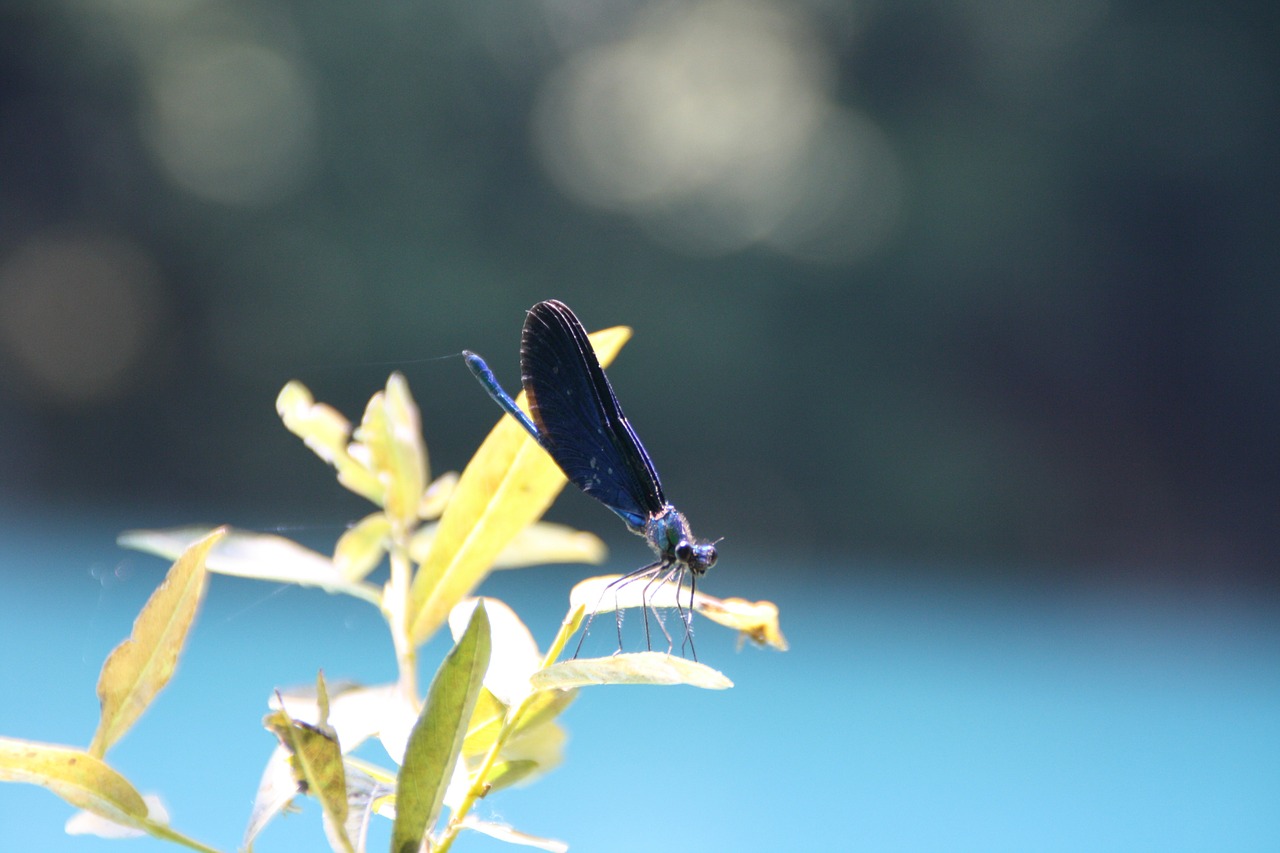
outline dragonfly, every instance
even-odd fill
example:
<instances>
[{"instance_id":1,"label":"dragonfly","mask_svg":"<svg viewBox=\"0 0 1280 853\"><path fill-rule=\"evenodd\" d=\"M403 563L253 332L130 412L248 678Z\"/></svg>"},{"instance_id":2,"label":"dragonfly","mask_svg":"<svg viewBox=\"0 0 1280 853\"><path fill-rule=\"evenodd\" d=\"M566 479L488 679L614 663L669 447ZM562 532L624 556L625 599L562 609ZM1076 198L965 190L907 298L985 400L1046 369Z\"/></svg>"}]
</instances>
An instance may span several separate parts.
<instances>
[{"instance_id":1,"label":"dragonfly","mask_svg":"<svg viewBox=\"0 0 1280 853\"><path fill-rule=\"evenodd\" d=\"M535 304L528 312L523 328L520 353L522 382L530 412L527 416L501 386L484 360L472 351L462 351L467 365L492 399L550 455L570 482L617 514L632 532L642 537L655 554L655 561L615 579L609 588L646 579L645 601L649 588L672 582L678 591L689 577L688 608L681 606L678 592L675 600L685 627L685 641L692 651L692 613L697 581L717 562L716 542L695 538L685 516L667 501L654 464L622 410L581 323L568 306L555 299ZM672 640L655 611L655 616L671 651ZM648 611L645 607L646 644L649 637ZM590 617L578 645L578 651L590 627ZM617 612L620 647L622 613Z\"/></svg>"}]
</instances>

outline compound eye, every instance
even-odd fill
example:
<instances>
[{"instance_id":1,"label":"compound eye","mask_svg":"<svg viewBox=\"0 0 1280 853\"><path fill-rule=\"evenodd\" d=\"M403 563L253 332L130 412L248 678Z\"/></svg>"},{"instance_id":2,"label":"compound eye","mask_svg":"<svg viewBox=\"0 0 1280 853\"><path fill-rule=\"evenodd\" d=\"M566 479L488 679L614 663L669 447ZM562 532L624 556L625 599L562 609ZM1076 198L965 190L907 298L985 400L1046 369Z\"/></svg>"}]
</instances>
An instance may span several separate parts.
<instances>
[{"instance_id":1,"label":"compound eye","mask_svg":"<svg viewBox=\"0 0 1280 853\"><path fill-rule=\"evenodd\" d=\"M683 541L677 544L674 552L676 559L683 563L687 563L693 558L693 547L687 542Z\"/></svg>"}]
</instances>

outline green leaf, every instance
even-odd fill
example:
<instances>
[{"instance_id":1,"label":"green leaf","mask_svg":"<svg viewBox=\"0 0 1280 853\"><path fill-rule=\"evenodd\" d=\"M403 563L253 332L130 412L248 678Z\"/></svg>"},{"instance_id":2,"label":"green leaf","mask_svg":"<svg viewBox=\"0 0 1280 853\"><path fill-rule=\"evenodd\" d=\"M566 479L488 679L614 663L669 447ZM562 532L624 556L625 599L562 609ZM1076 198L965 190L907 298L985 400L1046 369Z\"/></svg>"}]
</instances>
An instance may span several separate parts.
<instances>
[{"instance_id":1,"label":"green leaf","mask_svg":"<svg viewBox=\"0 0 1280 853\"><path fill-rule=\"evenodd\" d=\"M567 688L603 684L643 684L666 685L684 684L709 689L725 689L733 686L731 681L718 671L699 663L659 652L643 652L631 654L620 654L604 658L578 659L556 663L532 675L532 683L537 689Z\"/></svg>"},{"instance_id":2,"label":"green leaf","mask_svg":"<svg viewBox=\"0 0 1280 853\"><path fill-rule=\"evenodd\" d=\"M348 807L347 834L357 848L368 818L368 810L378 805L382 797L393 792L394 774L373 780L387 785L371 792L368 783L372 765L363 765L354 772L349 753L374 734L387 739L390 730L403 730L398 749L388 744L387 749L398 761L403 752L407 733L416 719L416 708L411 709L398 685L391 684L369 687L325 682L324 692L328 697L327 731L332 730L345 754ZM286 809L299 791L285 749L279 746L273 753L262 775L241 846L248 851L257 836L274 817ZM324 717L318 683L315 688L302 688L291 692L277 692L271 707L284 710L290 719L318 725Z\"/></svg>"},{"instance_id":3,"label":"green leaf","mask_svg":"<svg viewBox=\"0 0 1280 853\"><path fill-rule=\"evenodd\" d=\"M264 725L275 734L289 755L294 778L301 787L320 801L327 821L326 831L338 840L342 849L353 853L353 848L345 830L348 814L347 788L341 748L333 731L326 725L314 725L292 719L285 710L278 710L264 717ZM327 697L321 703L327 711Z\"/></svg>"},{"instance_id":4,"label":"green leaf","mask_svg":"<svg viewBox=\"0 0 1280 853\"><path fill-rule=\"evenodd\" d=\"M417 853L429 828L438 818L482 686L490 655L489 622L482 604L476 607L466 631L444 661L432 681L424 707L411 734L397 781L396 812L391 848L394 853Z\"/></svg>"},{"instance_id":5,"label":"green leaf","mask_svg":"<svg viewBox=\"0 0 1280 853\"><path fill-rule=\"evenodd\" d=\"M430 552L413 579L410 598L411 636L415 643L425 642L445 621L451 609L478 586L493 566L497 557L521 530L526 528L544 513L566 482L559 468L511 417L503 416L464 470L438 528ZM618 327L593 334L590 339L602 365L607 365L630 335L630 329ZM516 402L525 398L522 392Z\"/></svg>"},{"instance_id":6,"label":"green leaf","mask_svg":"<svg viewBox=\"0 0 1280 853\"><path fill-rule=\"evenodd\" d=\"M148 809L141 795L125 778L97 757L85 751L60 746L0 737L0 781L21 782L39 785L46 788L72 805L120 825L145 828Z\"/></svg>"},{"instance_id":7,"label":"green leaf","mask_svg":"<svg viewBox=\"0 0 1280 853\"><path fill-rule=\"evenodd\" d=\"M220 574L321 588L330 593L345 593L378 605L382 594L376 586L345 578L327 557L280 536L232 530L212 550L206 561L207 570ZM186 549L190 544L208 533L208 527L183 527L160 530L141 530L127 531L119 536L117 541L121 546L172 559Z\"/></svg>"},{"instance_id":8,"label":"green leaf","mask_svg":"<svg viewBox=\"0 0 1280 853\"><path fill-rule=\"evenodd\" d=\"M112 650L101 670L97 690L101 705L100 723L88 750L99 758L125 734L171 677L204 593L207 576L205 565L209 551L226 533L226 528L219 528L187 548L172 566L161 584L150 597L135 621L130 637Z\"/></svg>"}]
</instances>

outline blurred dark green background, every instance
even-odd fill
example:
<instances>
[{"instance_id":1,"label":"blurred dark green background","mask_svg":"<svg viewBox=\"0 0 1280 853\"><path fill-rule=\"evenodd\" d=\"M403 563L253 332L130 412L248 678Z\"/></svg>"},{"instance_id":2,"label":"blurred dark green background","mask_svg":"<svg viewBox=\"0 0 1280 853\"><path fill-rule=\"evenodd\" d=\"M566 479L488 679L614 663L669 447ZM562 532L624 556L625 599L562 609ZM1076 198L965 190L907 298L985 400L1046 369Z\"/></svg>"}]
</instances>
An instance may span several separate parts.
<instances>
[{"instance_id":1,"label":"blurred dark green background","mask_svg":"<svg viewBox=\"0 0 1280 853\"><path fill-rule=\"evenodd\" d=\"M163 573L163 562L116 549L120 528L206 522L283 532L322 549L368 510L277 422L274 395L295 377L353 417L392 370L404 371L421 406L435 473L462 466L499 415L456 354L476 349L514 389L523 310L544 297L568 301L590 329L626 323L637 331L610 373L630 418L699 536L725 538L707 592L777 601L792 652L734 651L731 635L699 620L698 654L737 682L734 691L599 690L570 710L567 764L541 784L486 801L486 813L591 850L1015 850L1278 850L1280 564L1280 11L1269 3L757 0L289 3L212 0L0 0L0 635L0 735L84 744L96 723L95 674ZM361 601L217 577L177 678L111 760L171 804L178 827L233 848L272 740L256 727L272 688L327 678L390 679L391 654L377 612ZM0 849L120 849L61 834L69 808L42 790L0 785ZM484 589L511 602L545 643L581 566L496 574ZM607 511L569 492L551 516L603 534L614 547L607 571L636 567L647 553ZM264 838L263 849L314 849L321 844L314 807ZM424 681L444 645L424 651Z\"/></svg>"},{"instance_id":2,"label":"blurred dark green background","mask_svg":"<svg viewBox=\"0 0 1280 853\"><path fill-rule=\"evenodd\" d=\"M391 369L404 370L421 401L437 470L462 465L496 413L458 361L419 361L475 348L513 385L522 310L548 296L569 301L590 328L627 323L638 333L613 372L615 386L676 498L706 535L725 535L724 551L800 556L837 551L1006 567L1017 574L1101 570L1215 585L1271 580L1280 546L1280 407L1276 11L1269 4L1055 2L767 3L445 3L7 2L0 22L0 470L6 502L24 506L159 506L255 523L348 517L323 471L275 422L273 394L293 377L353 415Z\"/></svg>"},{"instance_id":3,"label":"blurred dark green background","mask_svg":"<svg viewBox=\"0 0 1280 853\"><path fill-rule=\"evenodd\" d=\"M475 348L513 385L523 308L551 295L571 303L590 328L626 323L638 333L613 372L616 388L676 498L706 535L725 535L724 551L800 556L839 550L1054 574L1087 566L1215 585L1272 578L1280 544L1280 407L1276 11L1269 4L1055 2L440 3L43 2L4 5L0 44L0 466L6 500L16 504L205 507L247 522L343 517L326 474L275 422L273 393L294 377L353 415L390 369L404 370L421 401L437 470L461 465L496 414L458 361L419 361Z\"/></svg>"}]
</instances>

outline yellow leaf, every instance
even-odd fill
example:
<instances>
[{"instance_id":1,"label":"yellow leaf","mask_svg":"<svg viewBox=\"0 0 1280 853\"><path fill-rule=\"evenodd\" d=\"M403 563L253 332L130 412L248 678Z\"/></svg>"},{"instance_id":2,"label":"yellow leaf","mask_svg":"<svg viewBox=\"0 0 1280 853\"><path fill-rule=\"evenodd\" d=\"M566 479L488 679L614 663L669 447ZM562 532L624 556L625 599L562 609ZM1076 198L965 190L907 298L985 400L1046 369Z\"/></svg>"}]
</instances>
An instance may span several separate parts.
<instances>
[{"instance_id":1,"label":"yellow leaf","mask_svg":"<svg viewBox=\"0 0 1280 853\"><path fill-rule=\"evenodd\" d=\"M768 645L783 652L790 647L780 630L778 608L774 603L767 601L752 602L739 598L719 600L708 597L696 603L698 611L714 621L741 632L740 638L748 638L759 645Z\"/></svg>"},{"instance_id":2,"label":"yellow leaf","mask_svg":"<svg viewBox=\"0 0 1280 853\"><path fill-rule=\"evenodd\" d=\"M537 691L526 704L518 722L513 726L498 756L505 760L532 760L539 767L539 773L548 771L560 762L566 737L555 720L576 698L577 690L550 689ZM488 690L482 690L468 727L461 753L472 771L477 769L492 746L505 722L509 709Z\"/></svg>"},{"instance_id":3,"label":"yellow leaf","mask_svg":"<svg viewBox=\"0 0 1280 853\"><path fill-rule=\"evenodd\" d=\"M574 586L570 595L570 606L582 606L588 614L638 607L675 609L689 607L689 588L669 582L657 584L642 578L622 583L623 575L604 575L583 580ZM779 628L779 611L774 603L767 601L752 602L741 598L720 599L698 592L693 598L693 609L719 624L740 631L742 636L785 652L789 647Z\"/></svg>"},{"instance_id":4,"label":"yellow leaf","mask_svg":"<svg viewBox=\"0 0 1280 853\"><path fill-rule=\"evenodd\" d=\"M618 654L605 658L575 659L556 663L534 674L531 680L536 689L566 688L603 684L644 684L667 685L683 684L710 689L725 689L733 686L731 681L721 673L703 664L659 652L642 652L629 654Z\"/></svg>"},{"instance_id":5,"label":"yellow leaf","mask_svg":"<svg viewBox=\"0 0 1280 853\"><path fill-rule=\"evenodd\" d=\"M497 791L523 781L527 781L530 776L541 769L537 761L525 759L514 759L512 760L499 760L495 762L486 780L489 787L490 792Z\"/></svg>"},{"instance_id":6,"label":"yellow leaf","mask_svg":"<svg viewBox=\"0 0 1280 853\"><path fill-rule=\"evenodd\" d=\"M433 520L438 518L443 512L451 498L459 477L458 472L446 472L429 484L422 497L417 510L418 517L423 520Z\"/></svg>"},{"instance_id":7,"label":"yellow leaf","mask_svg":"<svg viewBox=\"0 0 1280 853\"><path fill-rule=\"evenodd\" d=\"M219 528L190 546L172 566L163 582L151 596L135 621L130 637L114 649L103 666L98 683L98 694L101 704L100 723L88 750L98 758L126 732L170 679L204 593L207 577L205 562L210 549L226 534L226 528Z\"/></svg>"},{"instance_id":8,"label":"yellow leaf","mask_svg":"<svg viewBox=\"0 0 1280 853\"><path fill-rule=\"evenodd\" d=\"M572 689L538 690L526 706L524 713L514 731L517 736L524 732L535 730L553 721L576 699L577 691Z\"/></svg>"},{"instance_id":9,"label":"yellow leaf","mask_svg":"<svg viewBox=\"0 0 1280 853\"><path fill-rule=\"evenodd\" d=\"M524 727L510 736L499 752L498 758L502 762L520 764L524 768L519 776L500 781L492 775L485 777L493 791L516 782L531 781L550 772L562 762L566 743L568 739L563 728L556 722L544 717L537 725ZM470 762L470 769L475 772L483 758L478 757ZM561 690L540 691L538 695L561 694Z\"/></svg>"},{"instance_id":10,"label":"yellow leaf","mask_svg":"<svg viewBox=\"0 0 1280 853\"><path fill-rule=\"evenodd\" d=\"M601 539L592 533L577 530L565 525L543 522L539 522L522 529L497 556L493 567L497 569L510 569L542 564L583 563L600 564L607 557L607 548Z\"/></svg>"},{"instance_id":11,"label":"yellow leaf","mask_svg":"<svg viewBox=\"0 0 1280 853\"><path fill-rule=\"evenodd\" d=\"M344 455L351 431L351 423L333 408L324 404L316 404L309 390L299 382L291 381L279 393L276 403L277 411L287 429L304 440L305 444L326 462L334 464L336 459Z\"/></svg>"},{"instance_id":12,"label":"yellow leaf","mask_svg":"<svg viewBox=\"0 0 1280 853\"><path fill-rule=\"evenodd\" d=\"M514 537L544 513L567 481L554 462L511 417L503 415L462 473L450 502L441 520L430 552L413 579L410 604L410 635L415 643L425 642L444 622L451 608L474 590L493 567L494 561ZM631 334L627 327L617 327L592 334L590 340L602 365L609 363ZM517 402L524 406L524 393L519 394Z\"/></svg>"},{"instance_id":13,"label":"yellow leaf","mask_svg":"<svg viewBox=\"0 0 1280 853\"><path fill-rule=\"evenodd\" d=\"M497 699L489 689L482 688L478 696L468 727L462 748L463 756L469 758L483 755L491 747L503 725L507 711L507 706Z\"/></svg>"},{"instance_id":14,"label":"yellow leaf","mask_svg":"<svg viewBox=\"0 0 1280 853\"><path fill-rule=\"evenodd\" d=\"M85 810L79 810L64 823L64 831L69 835L91 835L103 838L115 839L134 838L146 835L146 830L133 825L127 826ZM143 798L148 810L149 821L160 824L169 824L169 815L160 797L150 793Z\"/></svg>"},{"instance_id":15,"label":"yellow leaf","mask_svg":"<svg viewBox=\"0 0 1280 853\"><path fill-rule=\"evenodd\" d=\"M354 434L358 443L349 450L354 456L365 459L383 487L384 506L389 516L408 527L417 520L417 511L424 494L427 478L427 453L422 438L419 411L410 394L404 376L394 372L388 380L385 392L374 395L369 402L364 418Z\"/></svg>"},{"instance_id":16,"label":"yellow leaf","mask_svg":"<svg viewBox=\"0 0 1280 853\"><path fill-rule=\"evenodd\" d=\"M277 411L287 429L304 440L305 444L323 460L336 468L339 482L353 492L381 506L383 501L383 486L364 461L352 457L348 448L352 426L345 417L328 405L315 403L310 391L299 382L291 381L282 389L277 398Z\"/></svg>"},{"instance_id":17,"label":"yellow leaf","mask_svg":"<svg viewBox=\"0 0 1280 853\"><path fill-rule=\"evenodd\" d=\"M370 584L349 580L340 574L331 559L286 538L273 535L231 529L207 557L206 564L208 571L225 575L319 587L330 593L345 593L378 605L381 599L381 589ZM208 534L208 527L185 527L160 530L144 530L126 531L117 538L120 545L171 559L182 553L190 544Z\"/></svg>"},{"instance_id":18,"label":"yellow leaf","mask_svg":"<svg viewBox=\"0 0 1280 853\"><path fill-rule=\"evenodd\" d=\"M601 564L607 556L607 548L601 539L593 534L556 523L537 522L521 530L495 558L491 568L500 570L522 568L535 565L577 563ZM438 524L423 524L410 540L409 552L411 559L421 562L428 556L438 530Z\"/></svg>"},{"instance_id":19,"label":"yellow leaf","mask_svg":"<svg viewBox=\"0 0 1280 853\"><path fill-rule=\"evenodd\" d=\"M335 546L333 561L333 566L344 579L351 582L361 581L378 565L386 551L387 539L390 533L390 521L385 513L377 512L366 517L346 531L339 539Z\"/></svg>"},{"instance_id":20,"label":"yellow leaf","mask_svg":"<svg viewBox=\"0 0 1280 853\"><path fill-rule=\"evenodd\" d=\"M148 816L148 808L142 797L126 779L97 757L81 750L46 744L0 737L0 781L23 782L45 787L72 805L117 824L135 827L140 827Z\"/></svg>"}]
</instances>

